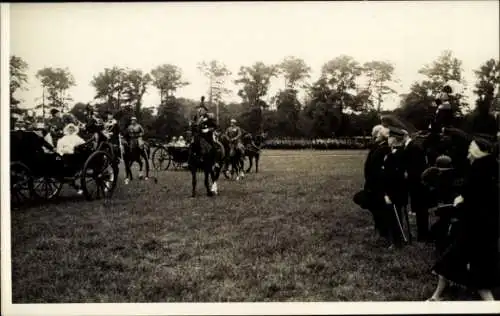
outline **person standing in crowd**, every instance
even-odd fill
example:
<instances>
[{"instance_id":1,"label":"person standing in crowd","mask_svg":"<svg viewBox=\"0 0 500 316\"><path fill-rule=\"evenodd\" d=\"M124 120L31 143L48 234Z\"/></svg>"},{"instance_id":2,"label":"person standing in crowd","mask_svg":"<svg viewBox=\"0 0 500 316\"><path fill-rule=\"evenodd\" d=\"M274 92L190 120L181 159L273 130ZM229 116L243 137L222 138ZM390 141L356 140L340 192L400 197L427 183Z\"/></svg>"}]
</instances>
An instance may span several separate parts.
<instances>
[{"instance_id":1,"label":"person standing in crowd","mask_svg":"<svg viewBox=\"0 0 500 316\"><path fill-rule=\"evenodd\" d=\"M367 200L367 208L372 214L376 231L384 238L388 238L388 233L386 227L383 223L383 212L385 211L384 198L384 193L381 186L383 179L382 167L386 156L390 151L387 141L389 134L389 130L381 125L375 125L372 130L372 137L373 141L369 152L365 162L364 169L365 182L364 187L365 197Z\"/></svg>"},{"instance_id":2,"label":"person standing in crowd","mask_svg":"<svg viewBox=\"0 0 500 316\"><path fill-rule=\"evenodd\" d=\"M438 284L432 296L428 301L437 301L442 300L442 295L449 281L463 285L471 289L476 289L483 300L494 300L491 290L500 284L498 267L499 205L499 196L498 177L499 167L495 156L491 154L493 145L484 139L476 139L470 143L468 156L471 166L466 176L465 182L461 190L461 194L455 198L454 205L460 213L460 226L457 239L445 252L432 268L433 273L438 275Z\"/></svg>"},{"instance_id":3,"label":"person standing in crowd","mask_svg":"<svg viewBox=\"0 0 500 316\"><path fill-rule=\"evenodd\" d=\"M388 144L391 151L386 155L383 166L383 179L382 184L384 195L384 200L386 207L384 214L386 219L385 223L388 227L389 237L391 244L390 248L400 248L402 244L403 225L403 218L402 213L403 207L407 205L408 199L408 192L406 187L405 172L404 149L404 140L407 132L401 129L394 127L389 127L389 131Z\"/></svg>"},{"instance_id":4,"label":"person standing in crowd","mask_svg":"<svg viewBox=\"0 0 500 316\"><path fill-rule=\"evenodd\" d=\"M417 234L417 241L424 242L428 241L429 225L429 218L427 202L426 189L421 180L421 176L425 170L427 166L426 156L424 151L417 145L414 142L406 132L403 141L403 157L408 191L410 199L411 211L416 214Z\"/></svg>"}]
</instances>

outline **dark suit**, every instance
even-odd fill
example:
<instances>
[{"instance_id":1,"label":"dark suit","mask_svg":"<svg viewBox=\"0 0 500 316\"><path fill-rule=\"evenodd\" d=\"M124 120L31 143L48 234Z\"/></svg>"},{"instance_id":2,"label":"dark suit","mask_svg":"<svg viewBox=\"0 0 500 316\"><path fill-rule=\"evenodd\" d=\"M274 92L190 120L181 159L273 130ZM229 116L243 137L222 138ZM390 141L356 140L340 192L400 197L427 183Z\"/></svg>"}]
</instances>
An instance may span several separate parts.
<instances>
[{"instance_id":1,"label":"dark suit","mask_svg":"<svg viewBox=\"0 0 500 316\"><path fill-rule=\"evenodd\" d=\"M416 213L417 230L418 240L423 241L427 239L429 230L429 220L426 189L421 180L421 176L427 166L425 154L424 150L423 150L411 140L405 147L404 150L403 155L405 171L407 175L407 185L411 206L411 210Z\"/></svg>"},{"instance_id":2,"label":"dark suit","mask_svg":"<svg viewBox=\"0 0 500 316\"><path fill-rule=\"evenodd\" d=\"M385 218L384 223L387 227L391 241L396 246L401 246L402 237L394 210L396 208L402 226L403 224L402 207L408 204L408 196L407 185L404 174L405 174L405 168L404 149L402 148L388 154L385 159L383 166L383 176L382 187L384 192L390 199L392 203L391 205L386 205L384 214Z\"/></svg>"},{"instance_id":3,"label":"dark suit","mask_svg":"<svg viewBox=\"0 0 500 316\"><path fill-rule=\"evenodd\" d=\"M383 199L384 193L381 184L383 180L383 170L382 168L385 156L391 151L386 141L372 144L372 145L365 162L364 169L365 182L364 189L366 195L369 200L369 205L368 209L373 215L375 227L383 237L387 236L387 232L383 223L383 212L385 208Z\"/></svg>"}]
</instances>

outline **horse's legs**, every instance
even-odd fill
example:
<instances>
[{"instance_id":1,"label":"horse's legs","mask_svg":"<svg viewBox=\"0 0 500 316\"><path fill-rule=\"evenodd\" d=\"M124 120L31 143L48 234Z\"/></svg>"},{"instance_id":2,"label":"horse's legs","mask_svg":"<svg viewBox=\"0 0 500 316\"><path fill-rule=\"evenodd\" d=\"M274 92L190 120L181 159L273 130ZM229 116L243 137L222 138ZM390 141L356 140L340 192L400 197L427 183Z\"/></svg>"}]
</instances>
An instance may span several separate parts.
<instances>
[{"instance_id":1,"label":"horse's legs","mask_svg":"<svg viewBox=\"0 0 500 316\"><path fill-rule=\"evenodd\" d=\"M252 159L253 161L253 156L252 154L248 154L249 166L246 171L246 173L249 173L251 170L253 166Z\"/></svg>"},{"instance_id":2,"label":"horse's legs","mask_svg":"<svg viewBox=\"0 0 500 316\"><path fill-rule=\"evenodd\" d=\"M124 161L126 177L125 180L125 184L126 184L130 183L128 182L134 179L133 178L131 170L132 161L131 161L127 159Z\"/></svg>"},{"instance_id":3,"label":"horse's legs","mask_svg":"<svg viewBox=\"0 0 500 316\"><path fill-rule=\"evenodd\" d=\"M259 163L260 153L257 153L255 156L255 163L256 169L256 173L258 173L258 169Z\"/></svg>"},{"instance_id":4,"label":"horse's legs","mask_svg":"<svg viewBox=\"0 0 500 316\"><path fill-rule=\"evenodd\" d=\"M205 163L204 170L204 182L207 192L207 196L213 196L212 187L211 189L210 182L210 178L212 174L212 170L211 165L210 167L208 163Z\"/></svg>"},{"instance_id":5,"label":"horse's legs","mask_svg":"<svg viewBox=\"0 0 500 316\"><path fill-rule=\"evenodd\" d=\"M145 179L148 179L149 177L149 172L150 168L148 159L147 154L148 153L144 152L142 154L142 158L144 159L145 167L146 174Z\"/></svg>"},{"instance_id":6,"label":"horse's legs","mask_svg":"<svg viewBox=\"0 0 500 316\"><path fill-rule=\"evenodd\" d=\"M197 168L195 164L191 165L190 164L190 169L192 177L192 197L194 197L196 196L197 176Z\"/></svg>"}]
</instances>

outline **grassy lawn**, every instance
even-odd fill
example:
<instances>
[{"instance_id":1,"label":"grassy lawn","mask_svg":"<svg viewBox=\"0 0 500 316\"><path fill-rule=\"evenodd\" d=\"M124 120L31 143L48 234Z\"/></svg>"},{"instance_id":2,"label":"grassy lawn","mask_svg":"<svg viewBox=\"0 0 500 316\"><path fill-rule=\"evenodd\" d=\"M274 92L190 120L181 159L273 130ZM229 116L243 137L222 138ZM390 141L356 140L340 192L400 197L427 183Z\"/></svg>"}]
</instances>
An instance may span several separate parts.
<instances>
[{"instance_id":1,"label":"grassy lawn","mask_svg":"<svg viewBox=\"0 0 500 316\"><path fill-rule=\"evenodd\" d=\"M262 153L260 174L251 173L241 182L221 180L219 184L220 196L213 198L206 197L200 173L197 199L190 198L190 176L188 172L178 171L160 172L158 185L151 181L133 181L127 187L120 181L112 201L87 202L80 198L62 197L59 202L13 212L12 227L13 303L169 302L306 301L348 301L423 300L430 296L437 280L428 272L434 257L430 246L414 244L399 250L388 250L376 244L370 215L352 203L352 196L362 185L362 168L365 155L364 151L266 151Z\"/></svg>"}]
</instances>

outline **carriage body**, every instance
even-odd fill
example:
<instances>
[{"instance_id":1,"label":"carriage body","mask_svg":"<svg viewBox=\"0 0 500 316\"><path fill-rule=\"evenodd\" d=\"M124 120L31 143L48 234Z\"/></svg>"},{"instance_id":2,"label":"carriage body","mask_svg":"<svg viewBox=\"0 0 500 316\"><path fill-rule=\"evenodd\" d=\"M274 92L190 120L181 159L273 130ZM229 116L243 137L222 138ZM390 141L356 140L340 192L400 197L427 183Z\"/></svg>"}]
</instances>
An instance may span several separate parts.
<instances>
[{"instance_id":1,"label":"carriage body","mask_svg":"<svg viewBox=\"0 0 500 316\"><path fill-rule=\"evenodd\" d=\"M156 148L153 152L152 157L153 167L157 169L163 171L168 170L171 165L175 169L181 168L187 164L189 160L189 146L182 146L182 147L170 145L161 145Z\"/></svg>"},{"instance_id":2,"label":"carriage body","mask_svg":"<svg viewBox=\"0 0 500 316\"><path fill-rule=\"evenodd\" d=\"M11 155L10 159L11 179L11 198L13 206L18 206L28 201L39 200L51 200L59 195L64 184L74 184L80 179L82 190L86 198L90 200L102 197L111 196L116 186L118 169L111 154L106 150L94 149L92 142L88 142L75 148L75 153L64 157L57 153L54 148L39 135L30 131L11 131ZM95 193L90 183L95 182L96 188Z\"/></svg>"}]
</instances>

